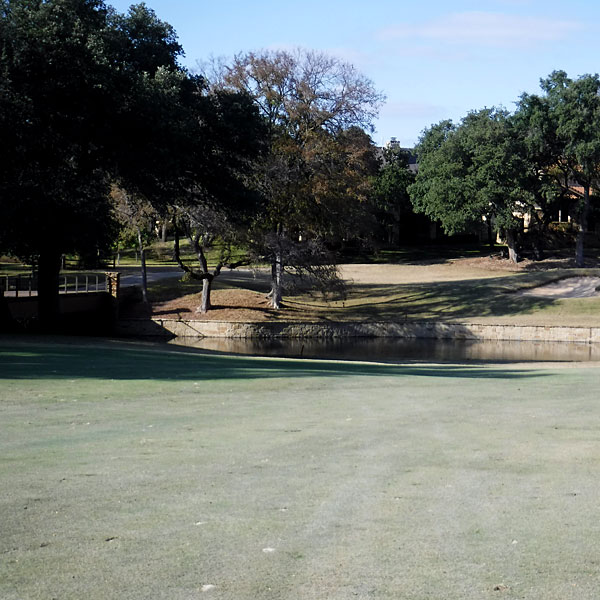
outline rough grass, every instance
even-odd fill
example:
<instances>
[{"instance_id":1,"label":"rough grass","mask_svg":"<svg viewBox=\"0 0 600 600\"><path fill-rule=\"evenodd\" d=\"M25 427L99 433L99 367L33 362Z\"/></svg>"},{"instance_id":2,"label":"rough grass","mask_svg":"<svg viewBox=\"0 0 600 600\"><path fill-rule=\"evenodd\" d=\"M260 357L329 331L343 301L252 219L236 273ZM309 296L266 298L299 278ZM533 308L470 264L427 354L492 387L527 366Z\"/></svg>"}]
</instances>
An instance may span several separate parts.
<instances>
[{"instance_id":1,"label":"rough grass","mask_svg":"<svg viewBox=\"0 0 600 600\"><path fill-rule=\"evenodd\" d=\"M146 261L149 266L177 266L173 256L174 241L164 242L158 241L153 243L146 248ZM140 262L139 251L135 248L125 248L119 250L119 266L139 266ZM197 261L197 257L194 253L188 240L184 238L180 242L180 250L181 258L186 262L193 264ZM207 259L210 265L216 264L218 260L221 244L217 242L214 246L206 251ZM242 248L234 247L232 250L231 260L233 262L244 259L246 254Z\"/></svg>"},{"instance_id":2,"label":"rough grass","mask_svg":"<svg viewBox=\"0 0 600 600\"><path fill-rule=\"evenodd\" d=\"M8 257L0 256L0 277L8 275L9 276L15 276L21 274L31 274L31 268L25 265L14 259Z\"/></svg>"},{"instance_id":3,"label":"rough grass","mask_svg":"<svg viewBox=\"0 0 600 600\"><path fill-rule=\"evenodd\" d=\"M556 269L545 271L502 273L495 271L466 272L458 268L453 273L457 278L445 280L443 276L432 273L421 275L425 281L409 281L405 283L354 282L349 288L348 299L327 308L333 319L337 314L349 320L422 320L549 325L600 325L600 297L580 299L567 299L524 297L515 293L521 290L535 287L565 278L588 275L599 276L600 269ZM321 303L320 310L325 308Z\"/></svg>"},{"instance_id":4,"label":"rough grass","mask_svg":"<svg viewBox=\"0 0 600 600\"><path fill-rule=\"evenodd\" d=\"M477 600L491 598L526 598L530 600L596 600L598 576L600 430L599 369L502 366L383 365L247 358L162 350L140 345L0 338L0 423L0 597L7 600L187 599L260 600L346 599Z\"/></svg>"}]
</instances>

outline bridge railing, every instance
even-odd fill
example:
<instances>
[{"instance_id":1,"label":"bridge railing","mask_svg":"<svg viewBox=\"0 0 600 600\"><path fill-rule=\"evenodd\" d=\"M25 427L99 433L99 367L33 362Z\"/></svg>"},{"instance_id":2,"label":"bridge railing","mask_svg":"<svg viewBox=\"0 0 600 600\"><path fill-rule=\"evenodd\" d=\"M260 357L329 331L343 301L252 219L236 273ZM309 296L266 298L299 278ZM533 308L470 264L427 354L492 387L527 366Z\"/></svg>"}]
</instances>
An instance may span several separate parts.
<instances>
[{"instance_id":1,"label":"bridge railing","mask_svg":"<svg viewBox=\"0 0 600 600\"><path fill-rule=\"evenodd\" d=\"M65 294L74 293L92 293L109 291L107 281L106 273L78 273L76 274L62 274L59 278L59 293ZM36 275L2 275L0 278L0 291L4 296L25 297L37 296L38 284Z\"/></svg>"}]
</instances>

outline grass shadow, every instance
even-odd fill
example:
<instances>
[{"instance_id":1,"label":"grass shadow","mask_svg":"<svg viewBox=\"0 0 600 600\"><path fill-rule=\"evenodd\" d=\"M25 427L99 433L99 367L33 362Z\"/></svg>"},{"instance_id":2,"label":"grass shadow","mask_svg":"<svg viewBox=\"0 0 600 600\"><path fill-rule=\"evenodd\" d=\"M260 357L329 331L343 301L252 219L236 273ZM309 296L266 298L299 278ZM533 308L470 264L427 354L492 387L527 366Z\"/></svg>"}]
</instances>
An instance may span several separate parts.
<instances>
[{"instance_id":1,"label":"grass shadow","mask_svg":"<svg viewBox=\"0 0 600 600\"><path fill-rule=\"evenodd\" d=\"M353 296L354 304L346 305L354 318L365 319L377 318L387 320L405 319L450 320L465 318L527 314L546 309L556 303L556 299L548 298L524 297L516 294L514 289L506 288L500 282L490 281L475 280L462 282L445 282L417 285L397 286L355 286Z\"/></svg>"},{"instance_id":2,"label":"grass shadow","mask_svg":"<svg viewBox=\"0 0 600 600\"><path fill-rule=\"evenodd\" d=\"M415 376L463 378L500 379L540 376L540 373L503 368L487 369L481 366L455 365L388 365L363 363L261 358L213 354L193 349L166 349L141 343L114 343L91 339L59 338L43 340L34 338L2 336L0 340L0 379L72 379L81 378L127 380L164 380L169 381L234 379L367 376Z\"/></svg>"},{"instance_id":3,"label":"grass shadow","mask_svg":"<svg viewBox=\"0 0 600 600\"><path fill-rule=\"evenodd\" d=\"M177 311L170 310L159 310L153 309L151 314L150 316L172 315L175 313L179 314L182 313L192 313L191 309L187 308L178 308Z\"/></svg>"},{"instance_id":4,"label":"grass shadow","mask_svg":"<svg viewBox=\"0 0 600 600\"><path fill-rule=\"evenodd\" d=\"M496 246L492 248L478 244L449 244L404 246L400 248L383 248L371 253L344 254L341 261L348 264L393 264L412 265L435 264L444 264L460 258L472 258L483 257L500 253L502 246Z\"/></svg>"},{"instance_id":5,"label":"grass shadow","mask_svg":"<svg viewBox=\"0 0 600 600\"><path fill-rule=\"evenodd\" d=\"M573 270L559 269L560 270L527 272L484 279L469 279L453 281L399 284L352 284L344 308L337 307L330 311L331 317L355 320L404 320L415 319L443 321L487 317L502 317L531 314L549 309L560 302L561 298L522 296L519 291L547 284L568 277L598 274L590 269Z\"/></svg>"}]
</instances>

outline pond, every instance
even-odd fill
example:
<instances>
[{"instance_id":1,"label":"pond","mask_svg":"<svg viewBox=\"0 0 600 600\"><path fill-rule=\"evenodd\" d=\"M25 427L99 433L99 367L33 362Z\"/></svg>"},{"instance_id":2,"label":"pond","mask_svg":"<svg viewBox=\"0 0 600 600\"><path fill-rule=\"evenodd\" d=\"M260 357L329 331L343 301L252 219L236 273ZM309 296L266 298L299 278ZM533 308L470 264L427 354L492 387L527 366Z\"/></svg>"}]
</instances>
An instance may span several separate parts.
<instances>
[{"instance_id":1,"label":"pond","mask_svg":"<svg viewBox=\"0 0 600 600\"><path fill-rule=\"evenodd\" d=\"M311 339L236 339L214 338L177 338L168 343L211 351L258 356L264 356L401 363L407 361L430 362L450 362L486 361L491 362L600 361L600 344L582 344L562 342L536 342L445 340L392 338L352 338L321 340Z\"/></svg>"}]
</instances>

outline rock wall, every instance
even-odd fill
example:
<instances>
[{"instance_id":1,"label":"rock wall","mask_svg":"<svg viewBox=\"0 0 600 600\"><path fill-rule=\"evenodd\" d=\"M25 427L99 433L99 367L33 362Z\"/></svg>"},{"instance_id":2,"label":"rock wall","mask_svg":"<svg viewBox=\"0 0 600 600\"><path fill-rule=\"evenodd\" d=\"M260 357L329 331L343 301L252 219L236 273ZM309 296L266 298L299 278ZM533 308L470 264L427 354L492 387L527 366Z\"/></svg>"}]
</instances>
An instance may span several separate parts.
<instances>
[{"instance_id":1,"label":"rock wall","mask_svg":"<svg viewBox=\"0 0 600 600\"><path fill-rule=\"evenodd\" d=\"M389 322L375 322L345 323L334 322L320 323L302 322L272 322L250 323L204 321L192 321L169 319L131 319L118 321L115 333L124 336L206 337L245 338L316 338L321 339L363 337L382 337L444 339L529 341L555 341L590 343L600 343L600 328L595 327L525 326L515 325L492 325L428 322L401 323Z\"/></svg>"}]
</instances>

